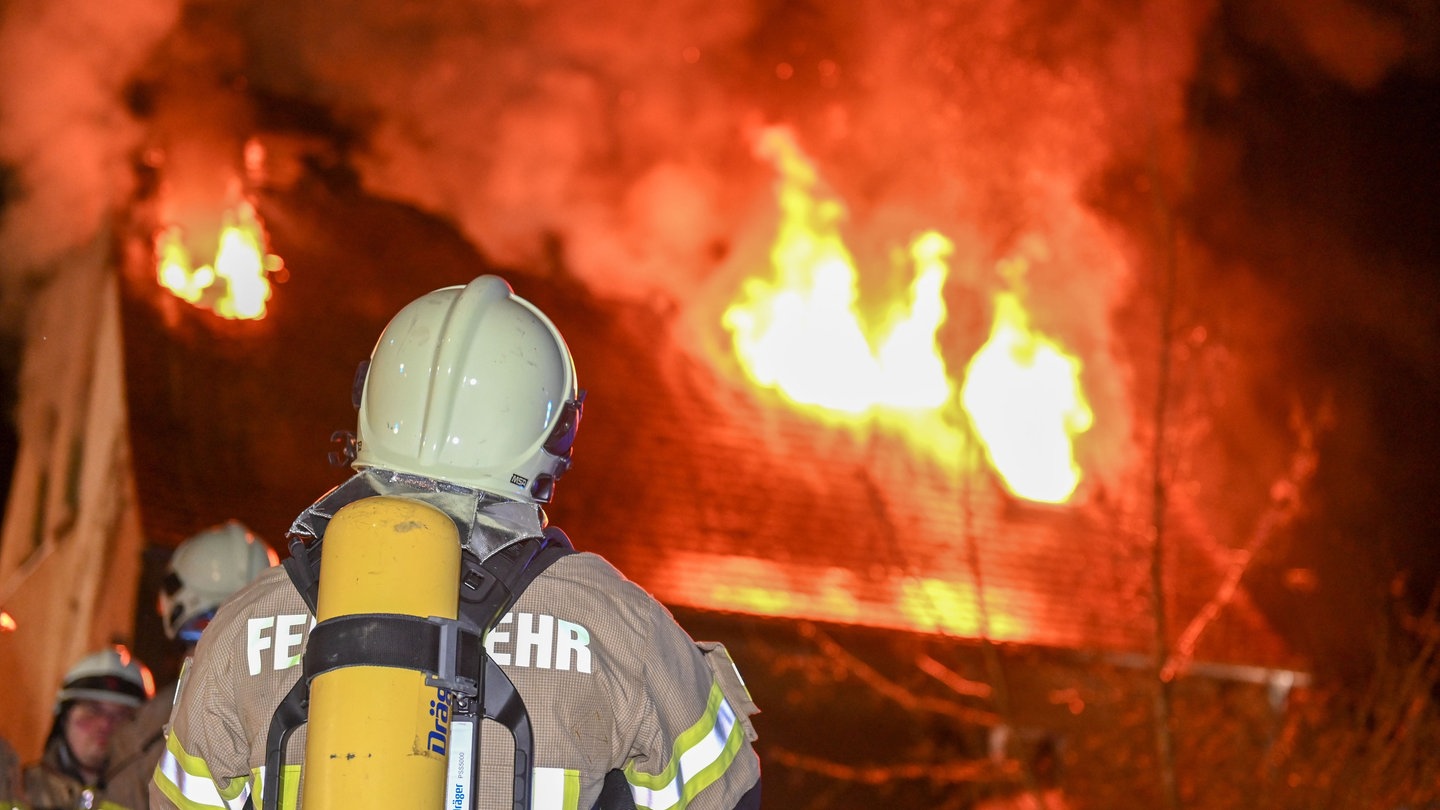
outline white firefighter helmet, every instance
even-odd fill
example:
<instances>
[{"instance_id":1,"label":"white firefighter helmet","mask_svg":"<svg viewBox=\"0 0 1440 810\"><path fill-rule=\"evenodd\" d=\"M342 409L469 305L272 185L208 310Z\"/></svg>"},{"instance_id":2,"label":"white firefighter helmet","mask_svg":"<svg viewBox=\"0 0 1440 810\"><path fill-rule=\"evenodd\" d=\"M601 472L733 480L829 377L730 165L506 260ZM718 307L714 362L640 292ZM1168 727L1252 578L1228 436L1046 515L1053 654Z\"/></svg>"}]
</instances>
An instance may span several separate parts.
<instances>
[{"instance_id":1,"label":"white firefighter helmet","mask_svg":"<svg viewBox=\"0 0 1440 810\"><path fill-rule=\"evenodd\" d=\"M355 468L373 467L425 477L532 503L549 502L555 481L570 467L571 447L580 419L583 394L578 388L573 360L564 339L549 318L497 276L482 275L468 284L435 290L408 304L389 322L361 372Z\"/></svg>"},{"instance_id":2,"label":"white firefighter helmet","mask_svg":"<svg viewBox=\"0 0 1440 810\"><path fill-rule=\"evenodd\" d=\"M239 521L231 520L195 534L179 545L170 557L167 573L158 597L158 608L166 635L172 639L180 638L193 643L218 606L226 599L271 566L278 564L278 555Z\"/></svg>"},{"instance_id":3,"label":"white firefighter helmet","mask_svg":"<svg viewBox=\"0 0 1440 810\"><path fill-rule=\"evenodd\" d=\"M56 712L66 703L78 700L90 700L137 707L154 696L155 689L153 677L149 669L121 644L89 653L67 671L56 699Z\"/></svg>"}]
</instances>

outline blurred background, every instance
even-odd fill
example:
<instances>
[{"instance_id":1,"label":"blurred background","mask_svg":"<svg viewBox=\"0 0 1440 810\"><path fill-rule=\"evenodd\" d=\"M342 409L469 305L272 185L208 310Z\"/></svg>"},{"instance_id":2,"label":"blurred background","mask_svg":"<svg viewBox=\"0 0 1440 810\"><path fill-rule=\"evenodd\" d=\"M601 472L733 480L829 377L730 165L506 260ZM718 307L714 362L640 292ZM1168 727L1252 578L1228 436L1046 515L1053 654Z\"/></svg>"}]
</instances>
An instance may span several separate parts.
<instances>
[{"instance_id":1,"label":"blurred background","mask_svg":"<svg viewBox=\"0 0 1440 810\"><path fill-rule=\"evenodd\" d=\"M389 317L417 295L494 271L550 315L569 341L588 397L574 468L560 484L550 520L660 598L694 636L727 643L756 697L767 806L788 808L941 807L1422 807L1437 800L1437 526L1440 160L1440 9L1420 0L732 2L122 0L13 0L0 8L0 349L5 514L0 550L0 731L28 760L38 755L61 672L95 644L126 642L165 680L179 668L153 608L169 549L200 529L237 517L284 555L289 521L347 474L327 459L354 424L350 381Z\"/></svg>"}]
</instances>

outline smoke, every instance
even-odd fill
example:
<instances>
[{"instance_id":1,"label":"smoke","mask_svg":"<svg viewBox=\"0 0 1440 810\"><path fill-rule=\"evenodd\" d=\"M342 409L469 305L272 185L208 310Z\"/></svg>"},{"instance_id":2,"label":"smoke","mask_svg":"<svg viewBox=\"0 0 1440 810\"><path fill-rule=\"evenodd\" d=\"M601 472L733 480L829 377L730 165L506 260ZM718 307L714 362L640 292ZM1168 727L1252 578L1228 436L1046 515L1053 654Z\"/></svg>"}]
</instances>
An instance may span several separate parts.
<instances>
[{"instance_id":1,"label":"smoke","mask_svg":"<svg viewBox=\"0 0 1440 810\"><path fill-rule=\"evenodd\" d=\"M1156 150L1172 174L1184 147L1184 91L1195 68L1197 44L1214 11L1212 2L961 3L931 2L832 4L754 0L738 3L482 2L456 0L398 6L392 2L191 2L130 0L116 5L26 0L9 4L3 34L4 127L0 155L13 172L0 239L9 287L70 247L93 237L109 212L127 201L131 154L146 131L127 110L124 91L138 75L146 78L158 109L145 112L150 137L168 150L174 177L191 176L248 135L246 116L215 111L227 96L253 91L319 106L362 140L352 159L367 190L449 218L497 263L534 268L553 239L565 245L567 266L604 295L681 299L707 275L766 192L769 179L749 155L745 132L757 123L790 123L854 211L858 231L898 204L920 212L911 226L978 230L984 239L974 260L987 265L1025 239L1073 226L1074 203L1106 168ZM1410 52L1398 22L1355 3L1274 1L1249 14L1257 38L1300 54L1356 85L1374 84ZM1116 294L1101 287L1087 317Z\"/></svg>"},{"instance_id":2,"label":"smoke","mask_svg":"<svg viewBox=\"0 0 1440 810\"><path fill-rule=\"evenodd\" d=\"M494 261L517 268L536 267L552 239L564 242L567 264L598 291L620 297L683 289L710 243L724 234L728 174L744 146L736 142L735 114L753 114L755 102L727 72L757 26L753 10L742 4L489 3L440 2L401 12L388 2L264 4L241 20L251 41L264 40L251 77L279 93L319 101L344 126L363 133L364 146L354 159L367 190L448 217Z\"/></svg>"},{"instance_id":3,"label":"smoke","mask_svg":"<svg viewBox=\"0 0 1440 810\"><path fill-rule=\"evenodd\" d=\"M965 3L942 0L785 1L437 0L420 4L383 0L119 0L99 6L80 0L11 0L0 33L0 159L8 171L0 222L0 299L10 314L58 257L94 240L132 199L136 154L150 156L168 185L172 217L217 204L241 144L276 102L321 111L365 191L446 218L494 262L523 272L552 267L557 245L565 268L600 297L645 300L666 311L722 304L738 275L765 271L752 246L768 240L774 177L751 153L750 134L766 124L787 124L849 212L849 230L867 294L895 288L888 252L924 229L937 228L957 241L949 303L957 321L982 327L990 295L1009 284L1029 292L1036 328L1054 334L1096 366L1089 379L1107 411L1119 413L1133 386L1113 313L1154 279L1166 236L1153 208L1221 198L1236 173L1196 174L1192 93L1199 84L1226 92L1210 51L1219 18L1229 16L1246 39L1292 67L1356 89L1373 88L1400 70L1434 64L1434 23L1421 4L1380 7L1351 0L1267 0L1258 4L1159 0ZM996 269L1019 257L1024 277L1006 277Z\"/></svg>"},{"instance_id":4,"label":"smoke","mask_svg":"<svg viewBox=\"0 0 1440 810\"><path fill-rule=\"evenodd\" d=\"M385 0L239 3L166 0L132 0L100 7L75 0L19 0L6 6L0 156L11 171L0 238L7 288L94 234L129 194L130 156L146 129L191 135L159 139L174 155L218 139L244 140L245 117L215 113L216 95L194 89L238 76L246 89L317 105L362 138L352 158L367 190L448 217L496 262L535 267L550 239L562 240L571 269L606 295L684 298L764 196L768 178L748 155L745 132L756 123L790 123L852 207L859 228L890 205L918 208L934 227L980 228L991 259L1048 226L1101 172L1149 152L1173 178L1185 149L1184 95L1213 2L1033 3L869 2L843 5L755 0L737 3L487 2L456 0L398 6ZM1371 87L1417 51L1399 19L1354 2L1274 0L1241 6L1253 39L1359 87ZM147 74L164 115L150 111L143 125L128 112L124 91L136 76Z\"/></svg>"},{"instance_id":5,"label":"smoke","mask_svg":"<svg viewBox=\"0 0 1440 810\"><path fill-rule=\"evenodd\" d=\"M1406 31L1423 9L1417 4L1407 11L1402 3L1384 10L1367 4L1335 0L1269 0L1251 5L1245 15L1247 28L1254 39L1281 54L1293 64L1315 69L1358 90L1372 89L1404 63L1434 57L1434 39L1421 31Z\"/></svg>"},{"instance_id":6,"label":"smoke","mask_svg":"<svg viewBox=\"0 0 1440 810\"><path fill-rule=\"evenodd\" d=\"M123 93L129 74L173 25L179 8L177 0L130 0L101 4L77 0L14 0L0 10L0 165L6 171L0 213L0 311L12 331L17 329L26 284L41 281L59 258L93 241L107 227L111 213L127 197L132 183L129 154L144 130L127 113Z\"/></svg>"},{"instance_id":7,"label":"smoke","mask_svg":"<svg viewBox=\"0 0 1440 810\"><path fill-rule=\"evenodd\" d=\"M987 267L1034 231L1065 228L1077 195L1118 147L1135 151L1179 124L1183 86L1207 4L1149 6L990 4L978 9L950 3L865 4L749 3L434 3L402 11L382 2L265 3L235 15L253 54L247 69L251 85L319 103L365 141L353 159L367 190L446 216L498 263L522 267L540 265L549 238L561 240L569 268L603 294L684 300L768 197L771 178L751 157L746 133L761 123L788 123L852 210L858 236L898 205L915 212L900 228L979 229L984 239L974 259Z\"/></svg>"}]
</instances>

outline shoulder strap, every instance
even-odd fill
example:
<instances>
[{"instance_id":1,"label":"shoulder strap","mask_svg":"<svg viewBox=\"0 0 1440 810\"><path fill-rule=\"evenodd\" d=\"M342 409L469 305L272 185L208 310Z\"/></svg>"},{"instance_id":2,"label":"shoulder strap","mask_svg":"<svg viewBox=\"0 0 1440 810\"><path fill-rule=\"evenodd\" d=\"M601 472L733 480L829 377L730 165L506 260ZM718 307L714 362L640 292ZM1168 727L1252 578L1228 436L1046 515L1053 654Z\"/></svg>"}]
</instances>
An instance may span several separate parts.
<instances>
[{"instance_id":1,"label":"shoulder strap","mask_svg":"<svg viewBox=\"0 0 1440 810\"><path fill-rule=\"evenodd\" d=\"M498 622L535 578L558 559L575 551L563 531L548 527L541 537L527 539L498 551L477 565L468 566L461 579L459 615L473 626L484 628L481 638ZM473 789L480 784L480 718L498 721L510 731L514 743L511 791L513 810L529 810L532 805L532 771L534 759L534 736L523 700L505 673L486 655L482 644L478 658L478 703L452 711L452 729L457 721L469 730L475 756L470 757L468 783ZM473 807L473 799L464 803Z\"/></svg>"},{"instance_id":2,"label":"shoulder strap","mask_svg":"<svg viewBox=\"0 0 1440 810\"><path fill-rule=\"evenodd\" d=\"M497 551L481 563L473 563L473 557L467 558L461 576L459 614L487 632L510 608L532 581L555 561L575 551L564 531L549 526L540 537L528 538Z\"/></svg>"}]
</instances>

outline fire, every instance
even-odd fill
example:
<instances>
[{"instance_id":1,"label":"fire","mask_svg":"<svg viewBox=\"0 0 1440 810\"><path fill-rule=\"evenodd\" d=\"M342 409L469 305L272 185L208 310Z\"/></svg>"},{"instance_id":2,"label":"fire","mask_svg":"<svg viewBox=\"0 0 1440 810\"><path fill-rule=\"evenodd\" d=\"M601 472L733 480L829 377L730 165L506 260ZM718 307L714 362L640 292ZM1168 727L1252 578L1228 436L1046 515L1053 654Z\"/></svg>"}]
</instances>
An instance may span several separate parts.
<instances>
[{"instance_id":1,"label":"fire","mask_svg":"<svg viewBox=\"0 0 1440 810\"><path fill-rule=\"evenodd\" d=\"M1029 329L1029 319L1017 294L1003 291L995 296L995 317L989 340L969 362L960 397L995 469L1013 493L1038 502L1059 503L1068 499L1079 483L1081 472L1073 456L1072 438L1090 428L1094 419L1079 383L1081 364L1051 340Z\"/></svg>"},{"instance_id":2,"label":"fire","mask_svg":"<svg viewBox=\"0 0 1440 810\"><path fill-rule=\"evenodd\" d=\"M1017 608L1026 600L1013 590L992 586L980 591L959 574L883 583L865 582L863 576L848 568L792 561L783 563L761 558L671 549L653 583L658 595L668 603L766 616L778 616L1001 640L1031 639L1037 631L1034 617Z\"/></svg>"},{"instance_id":3,"label":"fire","mask_svg":"<svg viewBox=\"0 0 1440 810\"><path fill-rule=\"evenodd\" d=\"M160 284L191 304L212 309L216 314L228 319L259 319L264 317L271 290L267 276L280 270L284 266L279 257L266 251L267 237L257 212L249 201L240 199L224 214L214 263L195 267L179 226L171 225L161 230L156 236L157 277Z\"/></svg>"},{"instance_id":4,"label":"fire","mask_svg":"<svg viewBox=\"0 0 1440 810\"><path fill-rule=\"evenodd\" d=\"M778 277L774 283L752 278L744 284L744 302L729 307L722 321L732 333L737 354L748 375L763 386L775 388L793 402L859 416L875 408L937 408L950 397L950 384L934 337L946 313L939 293L948 272L949 241L936 232L925 233L912 244L909 252L917 270L907 310L897 311L892 327L878 340L872 341L858 312L858 273L839 230L845 211L840 201L816 196L818 177L785 130L771 129L758 141L757 153L774 163L780 175L779 196L781 222L769 259Z\"/></svg>"},{"instance_id":5,"label":"fire","mask_svg":"<svg viewBox=\"0 0 1440 810\"><path fill-rule=\"evenodd\" d=\"M977 437L996 472L1014 495L1039 502L1058 503L1068 499L1081 479L1070 442L1094 421L1079 385L1080 361L1064 353L1056 342L1031 330L1020 297L1006 291L995 296L995 323L988 342L968 364L963 387L953 382L937 338L947 314L943 294L954 244L937 231L926 231L909 245L908 255L915 275L903 305L894 306L885 329L869 328L859 309L859 273L841 234L844 204L823 192L818 174L785 129L772 127L757 140L756 153L776 168L779 226L769 255L774 281L751 277L744 282L739 300L725 311L722 322L732 335L736 356L747 375L759 385L777 390L791 402L811 410L855 419L879 416L901 424L916 446L954 465ZM1012 276L1018 262L1010 262L1001 271Z\"/></svg>"},{"instance_id":6,"label":"fire","mask_svg":"<svg viewBox=\"0 0 1440 810\"><path fill-rule=\"evenodd\" d=\"M1023 639L1029 632L1027 624L1003 606L1009 600L994 594L988 595L982 612L982 604L975 588L968 583L928 578L903 584L898 609L909 621L911 626L928 631L938 631L966 637L979 637L999 639Z\"/></svg>"}]
</instances>

